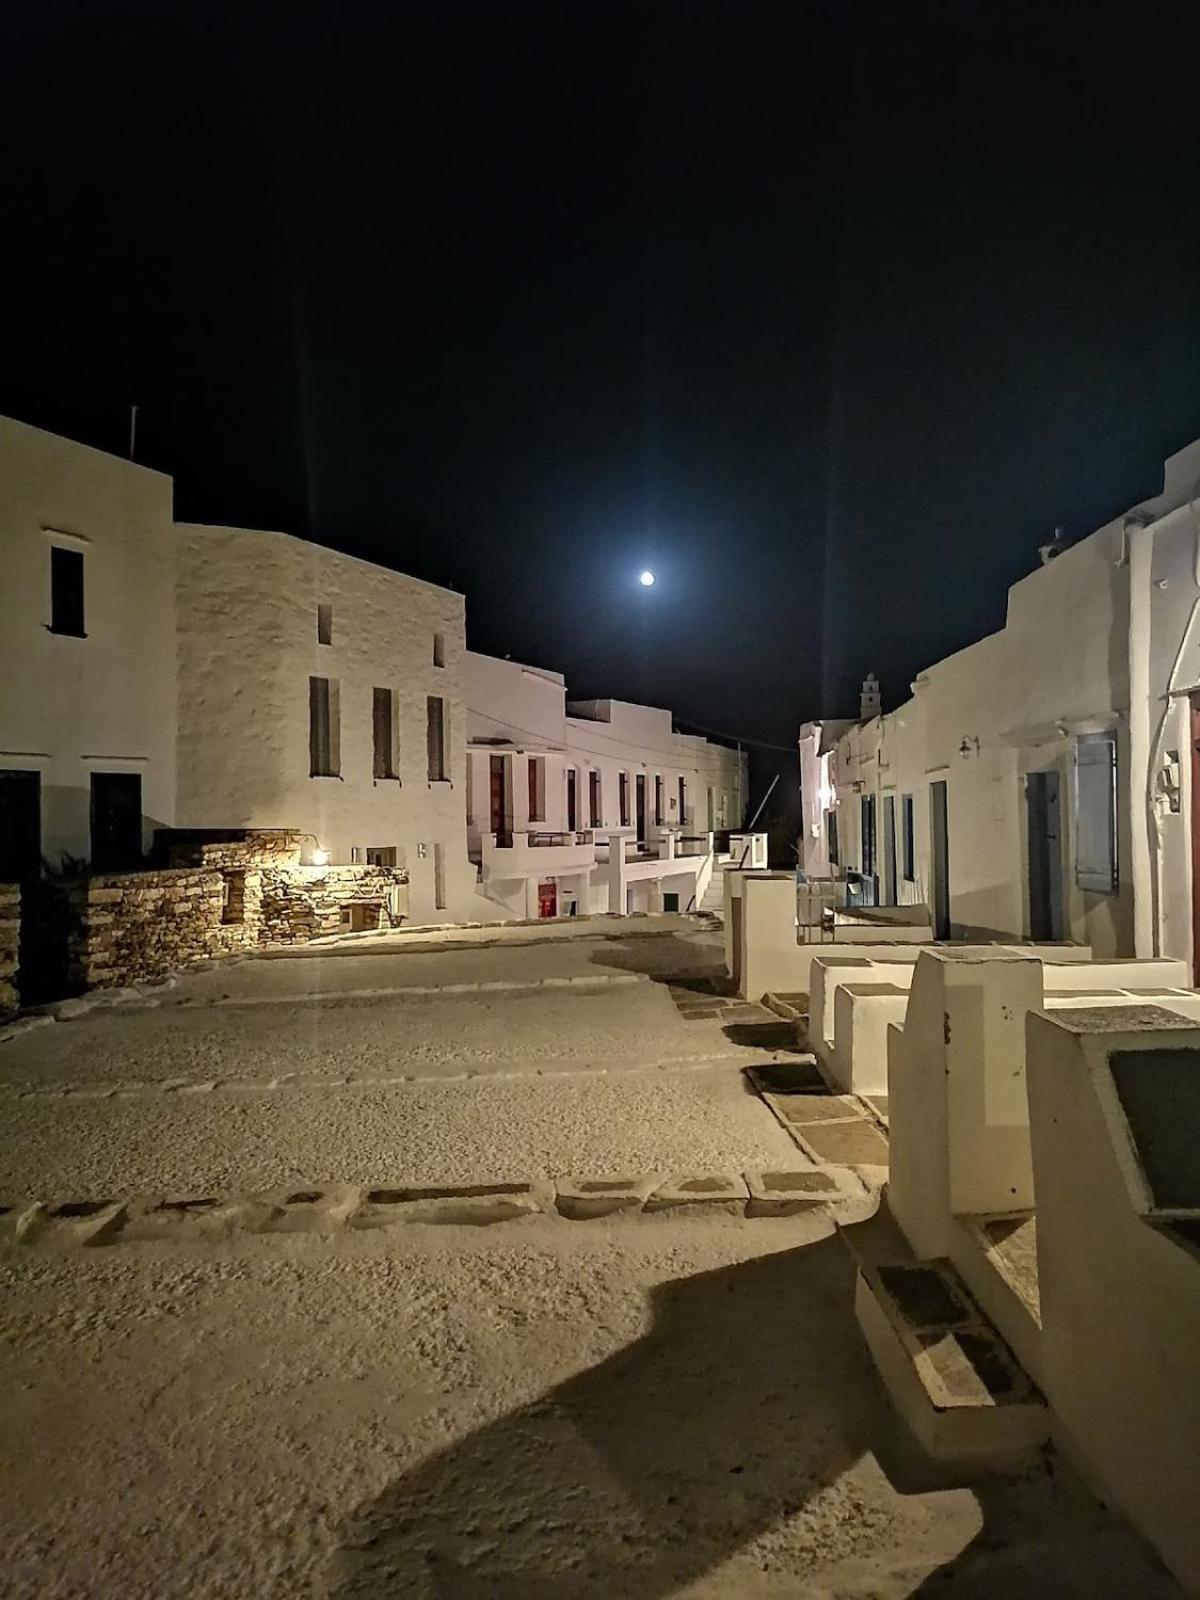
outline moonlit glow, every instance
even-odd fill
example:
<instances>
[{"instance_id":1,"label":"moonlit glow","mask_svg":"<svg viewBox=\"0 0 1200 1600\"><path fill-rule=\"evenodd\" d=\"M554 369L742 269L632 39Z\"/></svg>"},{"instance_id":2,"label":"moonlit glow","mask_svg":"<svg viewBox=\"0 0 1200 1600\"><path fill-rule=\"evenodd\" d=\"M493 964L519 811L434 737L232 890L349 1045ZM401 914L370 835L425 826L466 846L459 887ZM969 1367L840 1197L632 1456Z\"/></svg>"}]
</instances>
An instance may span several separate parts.
<instances>
[{"instance_id":1,"label":"moonlit glow","mask_svg":"<svg viewBox=\"0 0 1200 1600\"><path fill-rule=\"evenodd\" d=\"M656 577L653 571L646 569L639 574L639 581L641 585L648 588L654 585L656 581Z\"/></svg>"}]
</instances>

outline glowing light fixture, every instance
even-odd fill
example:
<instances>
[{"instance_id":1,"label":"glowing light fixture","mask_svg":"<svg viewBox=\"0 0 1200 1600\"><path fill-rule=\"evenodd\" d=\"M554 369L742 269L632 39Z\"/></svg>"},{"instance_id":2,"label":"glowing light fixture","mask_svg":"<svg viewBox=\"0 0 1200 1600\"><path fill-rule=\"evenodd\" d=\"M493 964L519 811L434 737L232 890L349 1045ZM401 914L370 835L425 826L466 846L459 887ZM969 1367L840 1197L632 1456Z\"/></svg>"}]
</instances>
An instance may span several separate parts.
<instances>
[{"instance_id":1,"label":"glowing light fixture","mask_svg":"<svg viewBox=\"0 0 1200 1600\"><path fill-rule=\"evenodd\" d=\"M639 581L642 586L648 588L654 586L656 579L655 573L649 569L643 569L639 575Z\"/></svg>"},{"instance_id":2,"label":"glowing light fixture","mask_svg":"<svg viewBox=\"0 0 1200 1600\"><path fill-rule=\"evenodd\" d=\"M315 848L312 853L312 865L322 867L329 864L330 856L329 851L322 848Z\"/></svg>"}]
</instances>

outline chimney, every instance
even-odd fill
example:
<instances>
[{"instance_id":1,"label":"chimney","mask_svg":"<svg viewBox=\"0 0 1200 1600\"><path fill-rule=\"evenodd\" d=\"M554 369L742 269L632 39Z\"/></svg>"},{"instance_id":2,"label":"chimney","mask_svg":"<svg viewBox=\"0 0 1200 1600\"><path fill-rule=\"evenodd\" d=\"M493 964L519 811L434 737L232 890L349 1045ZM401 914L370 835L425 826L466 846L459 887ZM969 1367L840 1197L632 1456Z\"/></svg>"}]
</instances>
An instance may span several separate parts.
<instances>
[{"instance_id":1,"label":"chimney","mask_svg":"<svg viewBox=\"0 0 1200 1600\"><path fill-rule=\"evenodd\" d=\"M863 683L860 696L860 722L867 722L881 714L881 694L878 680L873 673L869 673Z\"/></svg>"},{"instance_id":2,"label":"chimney","mask_svg":"<svg viewBox=\"0 0 1200 1600\"><path fill-rule=\"evenodd\" d=\"M1038 547L1040 560L1043 566L1047 565L1064 551L1066 547L1064 532L1062 526L1055 526L1054 535L1051 541Z\"/></svg>"}]
</instances>

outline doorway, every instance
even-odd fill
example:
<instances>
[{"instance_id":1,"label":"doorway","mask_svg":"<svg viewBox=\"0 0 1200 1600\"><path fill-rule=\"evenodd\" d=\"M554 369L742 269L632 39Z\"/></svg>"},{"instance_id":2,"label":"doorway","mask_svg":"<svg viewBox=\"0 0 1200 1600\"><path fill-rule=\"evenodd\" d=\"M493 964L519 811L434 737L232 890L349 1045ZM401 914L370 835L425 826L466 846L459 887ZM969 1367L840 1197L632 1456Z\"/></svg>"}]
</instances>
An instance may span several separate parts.
<instances>
[{"instance_id":1,"label":"doorway","mask_svg":"<svg viewBox=\"0 0 1200 1600\"><path fill-rule=\"evenodd\" d=\"M893 906L898 903L897 892L897 871L895 813L895 795L889 794L883 797L883 904Z\"/></svg>"},{"instance_id":2,"label":"doorway","mask_svg":"<svg viewBox=\"0 0 1200 1600\"><path fill-rule=\"evenodd\" d=\"M931 908L934 939L945 940L951 937L949 869L948 818L948 797L946 780L940 780L930 783L931 834Z\"/></svg>"},{"instance_id":3,"label":"doorway","mask_svg":"<svg viewBox=\"0 0 1200 1600\"><path fill-rule=\"evenodd\" d=\"M506 779L506 760L503 756L493 755L489 758L490 805L489 816L489 829L495 835L497 847L511 847L511 813L508 801L508 785Z\"/></svg>"},{"instance_id":4,"label":"doorway","mask_svg":"<svg viewBox=\"0 0 1200 1600\"><path fill-rule=\"evenodd\" d=\"M1055 769L1027 773L1026 794L1028 860L1029 937L1039 941L1061 941L1065 936L1062 858L1061 793L1060 773Z\"/></svg>"},{"instance_id":5,"label":"doorway","mask_svg":"<svg viewBox=\"0 0 1200 1600\"><path fill-rule=\"evenodd\" d=\"M142 856L142 816L141 779L139 774L93 772L91 776L91 867L95 872L110 872L130 869L137 866Z\"/></svg>"},{"instance_id":6,"label":"doorway","mask_svg":"<svg viewBox=\"0 0 1200 1600\"><path fill-rule=\"evenodd\" d=\"M862 885L862 905L872 906L878 903L878 882L876 874L877 861L876 850L876 799L874 795L863 795L860 804L861 838L860 862Z\"/></svg>"},{"instance_id":7,"label":"doorway","mask_svg":"<svg viewBox=\"0 0 1200 1600\"><path fill-rule=\"evenodd\" d=\"M538 918L553 918L557 916L557 880L546 880L538 883Z\"/></svg>"},{"instance_id":8,"label":"doorway","mask_svg":"<svg viewBox=\"0 0 1200 1600\"><path fill-rule=\"evenodd\" d=\"M645 774L637 774L635 782L636 829L638 844L644 843L646 836L646 816L647 802L646 779Z\"/></svg>"},{"instance_id":9,"label":"doorway","mask_svg":"<svg viewBox=\"0 0 1200 1600\"><path fill-rule=\"evenodd\" d=\"M578 786L576 769L568 768L566 773L567 791L567 830L574 833L578 826L578 801L577 790Z\"/></svg>"}]
</instances>

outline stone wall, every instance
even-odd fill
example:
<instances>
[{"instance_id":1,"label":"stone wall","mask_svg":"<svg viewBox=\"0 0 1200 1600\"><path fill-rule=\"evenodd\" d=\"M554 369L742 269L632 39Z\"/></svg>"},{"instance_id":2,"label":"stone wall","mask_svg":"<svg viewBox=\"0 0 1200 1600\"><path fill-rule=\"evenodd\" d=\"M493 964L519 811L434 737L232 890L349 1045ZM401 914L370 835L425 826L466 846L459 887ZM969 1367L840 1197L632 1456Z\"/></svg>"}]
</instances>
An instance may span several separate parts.
<instances>
[{"instance_id":1,"label":"stone wall","mask_svg":"<svg viewBox=\"0 0 1200 1600\"><path fill-rule=\"evenodd\" d=\"M319 868L294 865L249 866L244 849L227 857L244 863L239 866L190 866L80 880L69 887L68 971L71 989L123 986L170 975L195 961L272 944L297 944L342 931L366 931L400 926L407 911L407 878L403 869L351 865Z\"/></svg>"},{"instance_id":2,"label":"stone wall","mask_svg":"<svg viewBox=\"0 0 1200 1600\"><path fill-rule=\"evenodd\" d=\"M0 1021L16 1014L19 1004L16 982L18 968L21 895L19 885L0 884Z\"/></svg>"},{"instance_id":3,"label":"stone wall","mask_svg":"<svg viewBox=\"0 0 1200 1600\"><path fill-rule=\"evenodd\" d=\"M93 988L120 986L165 976L213 953L213 930L220 925L226 888L220 872L180 869L95 877L79 880L70 891L77 917L69 951L69 972L73 987Z\"/></svg>"},{"instance_id":4,"label":"stone wall","mask_svg":"<svg viewBox=\"0 0 1200 1600\"><path fill-rule=\"evenodd\" d=\"M209 829L205 830L161 829L155 833L155 853L167 867L203 867L221 870L267 867L298 867L301 863L305 836L298 831L286 829Z\"/></svg>"}]
</instances>

